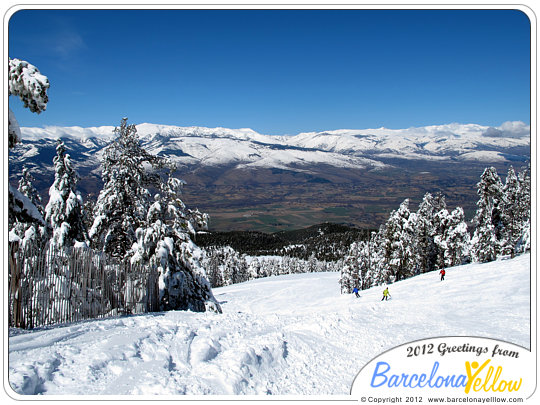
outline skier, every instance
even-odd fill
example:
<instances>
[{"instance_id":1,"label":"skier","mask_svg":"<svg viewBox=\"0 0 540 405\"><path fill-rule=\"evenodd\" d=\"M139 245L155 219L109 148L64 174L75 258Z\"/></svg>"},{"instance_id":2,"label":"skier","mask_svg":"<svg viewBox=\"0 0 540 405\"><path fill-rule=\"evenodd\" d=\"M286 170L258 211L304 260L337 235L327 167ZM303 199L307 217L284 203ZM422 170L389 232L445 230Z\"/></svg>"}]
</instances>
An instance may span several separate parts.
<instances>
[{"instance_id":1,"label":"skier","mask_svg":"<svg viewBox=\"0 0 540 405\"><path fill-rule=\"evenodd\" d=\"M384 300L388 300L389 295L391 297L387 286L386 288L383 292L383 297L381 301Z\"/></svg>"},{"instance_id":2,"label":"skier","mask_svg":"<svg viewBox=\"0 0 540 405\"><path fill-rule=\"evenodd\" d=\"M445 276L445 269L443 268L440 272L439 274L441 275L441 281L443 281Z\"/></svg>"},{"instance_id":3,"label":"skier","mask_svg":"<svg viewBox=\"0 0 540 405\"><path fill-rule=\"evenodd\" d=\"M361 297L359 295L359 291L357 287L356 286L353 290L353 291L355 294L357 298Z\"/></svg>"}]
</instances>

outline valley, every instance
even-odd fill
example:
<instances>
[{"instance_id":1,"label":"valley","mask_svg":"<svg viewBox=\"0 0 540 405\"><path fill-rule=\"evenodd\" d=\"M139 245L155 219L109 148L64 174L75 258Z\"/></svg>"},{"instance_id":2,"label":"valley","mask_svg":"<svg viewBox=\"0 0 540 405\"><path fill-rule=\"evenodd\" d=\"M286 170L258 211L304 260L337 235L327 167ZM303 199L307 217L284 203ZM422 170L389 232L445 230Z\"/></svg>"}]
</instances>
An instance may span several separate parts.
<instances>
[{"instance_id":1,"label":"valley","mask_svg":"<svg viewBox=\"0 0 540 405\"><path fill-rule=\"evenodd\" d=\"M419 203L426 192L444 194L449 207L462 206L469 221L476 210L476 185L485 167L494 166L503 178L511 164L518 170L530 161L530 128L522 123L504 123L498 128L456 124L399 130L380 129L331 131L319 133L306 133L288 137L263 135L248 129L181 127L147 124L137 125L140 142L149 152L169 157L178 165L177 176L186 182L182 199L187 206L210 214L210 229L214 231L249 230L272 232L302 228L324 222L342 223L359 228L377 228L405 198L409 198L413 206ZM22 128L22 142L10 151L9 180L16 188L23 166L29 167L44 203L48 201L48 189L53 181L52 160L55 154L55 139L62 138L81 178L77 186L85 201L95 200L101 189L100 161L103 148L114 138L113 127L82 128L76 127L49 127L45 128Z\"/></svg>"}]
</instances>

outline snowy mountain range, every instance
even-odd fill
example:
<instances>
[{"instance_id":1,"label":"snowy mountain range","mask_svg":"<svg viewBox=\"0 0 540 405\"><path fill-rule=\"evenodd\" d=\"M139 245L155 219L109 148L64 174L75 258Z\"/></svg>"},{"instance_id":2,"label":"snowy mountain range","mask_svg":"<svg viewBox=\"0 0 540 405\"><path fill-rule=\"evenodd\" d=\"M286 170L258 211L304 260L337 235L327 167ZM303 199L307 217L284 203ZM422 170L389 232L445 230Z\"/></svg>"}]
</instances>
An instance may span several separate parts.
<instances>
[{"instance_id":1,"label":"snowy mountain range","mask_svg":"<svg viewBox=\"0 0 540 405\"><path fill-rule=\"evenodd\" d=\"M280 224L290 225L295 219L285 219L291 212L276 213L274 208L298 204L304 207L317 200L319 205L330 209L363 210L374 200L385 207L364 210L348 222L360 225L373 225L380 222L382 212L395 208L403 196L416 198L425 192L439 189L446 193L448 187L457 187L455 203L467 202L476 190L471 190L485 167L494 165L503 172L510 164L520 168L530 160L530 125L516 121L493 127L471 124L452 124L400 129L347 129L319 132L300 133L294 136L264 135L250 129L238 129L170 126L144 123L137 125L138 134L144 148L151 153L170 156L179 164L179 176L187 181L189 202L210 213L230 229L231 219L243 223L254 213L267 212L272 218L257 225L270 225L273 230L281 230ZM62 127L50 126L43 128L21 128L22 140L10 153L10 180L15 186L24 165L29 166L45 199L53 177L52 162L55 152L55 140L62 137L82 179L79 186L83 194L98 194L100 187L100 160L104 148L115 136L113 126L91 127ZM298 225L305 226L338 218L317 213L318 207L308 214L317 218ZM409 196L395 190L408 186ZM237 214L238 208L249 209L248 213ZM349 211L343 218L352 218Z\"/></svg>"},{"instance_id":2,"label":"snowy mountain range","mask_svg":"<svg viewBox=\"0 0 540 405\"><path fill-rule=\"evenodd\" d=\"M214 166L234 164L238 168L270 167L301 171L304 166L323 164L339 167L361 167L380 168L385 166L384 160L391 158L418 160L438 160L481 161L489 162L522 160L530 144L530 126L520 122L507 122L498 127L490 127L473 124L453 124L396 130L383 128L359 130L342 130L302 133L295 136L280 136L260 134L250 129L238 129L170 126L144 123L137 125L138 133L144 147L153 153L173 156L180 164ZM24 156L30 156L38 151L35 141L60 138L68 138L78 143L82 149L88 149L88 156L114 139L114 127L105 126L88 128L68 127L22 128L23 140L34 142L26 144Z\"/></svg>"}]
</instances>

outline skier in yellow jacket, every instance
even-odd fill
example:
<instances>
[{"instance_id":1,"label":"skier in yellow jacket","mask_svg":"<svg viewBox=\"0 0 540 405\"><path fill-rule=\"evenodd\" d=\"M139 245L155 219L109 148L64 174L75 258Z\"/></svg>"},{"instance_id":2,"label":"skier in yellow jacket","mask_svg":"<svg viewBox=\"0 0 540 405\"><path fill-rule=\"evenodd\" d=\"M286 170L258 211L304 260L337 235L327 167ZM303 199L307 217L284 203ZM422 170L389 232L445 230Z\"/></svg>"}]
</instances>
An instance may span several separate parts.
<instances>
[{"instance_id":1,"label":"skier in yellow jacket","mask_svg":"<svg viewBox=\"0 0 540 405\"><path fill-rule=\"evenodd\" d=\"M387 286L383 292L383 296L382 300L388 300L388 297L391 297Z\"/></svg>"}]
</instances>

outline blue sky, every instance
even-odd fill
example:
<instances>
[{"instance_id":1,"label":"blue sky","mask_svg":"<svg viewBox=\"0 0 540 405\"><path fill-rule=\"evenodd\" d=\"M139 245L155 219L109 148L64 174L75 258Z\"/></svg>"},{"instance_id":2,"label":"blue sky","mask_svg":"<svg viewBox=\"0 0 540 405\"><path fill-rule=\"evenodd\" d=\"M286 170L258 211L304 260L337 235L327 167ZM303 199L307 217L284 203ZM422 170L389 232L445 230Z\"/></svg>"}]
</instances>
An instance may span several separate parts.
<instances>
[{"instance_id":1,"label":"blue sky","mask_svg":"<svg viewBox=\"0 0 540 405\"><path fill-rule=\"evenodd\" d=\"M137 10L20 10L9 19L9 57L27 60L36 66L51 82L48 110L38 115L25 110L18 99L10 98L10 105L21 126L83 126L118 125L124 115L134 124L146 122L168 125L249 128L265 134L285 134L346 128L400 128L457 122L497 126L506 121L520 120L530 124L530 25L526 14L512 10Z\"/></svg>"}]
</instances>

